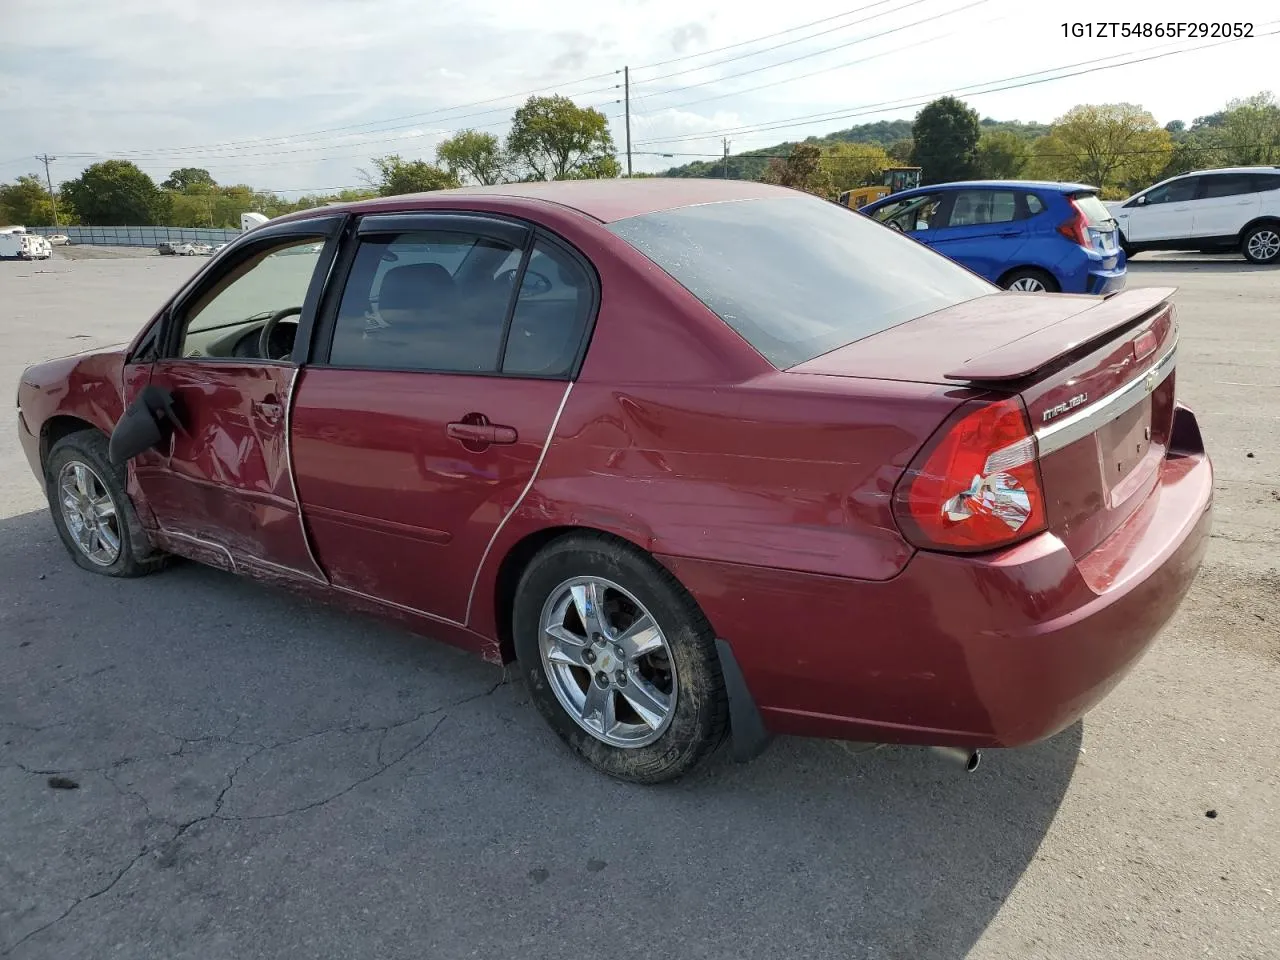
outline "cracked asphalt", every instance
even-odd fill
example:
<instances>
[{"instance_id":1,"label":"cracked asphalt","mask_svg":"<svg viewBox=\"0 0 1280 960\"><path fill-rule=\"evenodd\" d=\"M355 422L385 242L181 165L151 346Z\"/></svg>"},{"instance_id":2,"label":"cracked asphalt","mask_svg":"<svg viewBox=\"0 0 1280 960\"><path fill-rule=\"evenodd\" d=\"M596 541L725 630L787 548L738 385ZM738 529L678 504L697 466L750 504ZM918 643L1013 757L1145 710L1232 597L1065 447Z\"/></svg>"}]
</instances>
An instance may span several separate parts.
<instances>
[{"instance_id":1,"label":"cracked asphalt","mask_svg":"<svg viewBox=\"0 0 1280 960\"><path fill-rule=\"evenodd\" d=\"M1131 268L1130 285L1177 285L1183 330L1177 389L1198 414L1218 470L1215 540L1204 573L1159 643L1109 699L1079 724L1031 750L989 753L971 777L920 751L782 739L747 766L722 760L671 787L645 789L608 781L570 758L499 669L387 625L189 563L140 581L114 582L79 571L64 555L11 427L0 432L0 958L100 958L526 957L1101 958L1280 958L1280 573L1280 274L1223 258L1141 257ZM0 264L0 382L12 389L26 363L128 338L198 261L154 257Z\"/></svg>"}]
</instances>

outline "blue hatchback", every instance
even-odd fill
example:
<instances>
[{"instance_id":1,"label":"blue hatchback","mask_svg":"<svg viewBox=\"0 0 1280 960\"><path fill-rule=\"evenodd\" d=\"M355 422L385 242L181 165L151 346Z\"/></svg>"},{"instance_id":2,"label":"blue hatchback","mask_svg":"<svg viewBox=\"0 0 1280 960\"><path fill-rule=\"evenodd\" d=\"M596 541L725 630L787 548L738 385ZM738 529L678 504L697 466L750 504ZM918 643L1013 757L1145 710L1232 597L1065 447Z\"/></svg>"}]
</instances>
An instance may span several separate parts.
<instances>
[{"instance_id":1,"label":"blue hatchback","mask_svg":"<svg viewBox=\"0 0 1280 960\"><path fill-rule=\"evenodd\" d=\"M941 184L904 191L865 206L859 212L908 235L1004 288L1021 291L1102 294L1122 289L1126 275L1126 257L1120 246L1117 224L1099 198L1097 188L1076 184L1024 181L975 181Z\"/></svg>"}]
</instances>

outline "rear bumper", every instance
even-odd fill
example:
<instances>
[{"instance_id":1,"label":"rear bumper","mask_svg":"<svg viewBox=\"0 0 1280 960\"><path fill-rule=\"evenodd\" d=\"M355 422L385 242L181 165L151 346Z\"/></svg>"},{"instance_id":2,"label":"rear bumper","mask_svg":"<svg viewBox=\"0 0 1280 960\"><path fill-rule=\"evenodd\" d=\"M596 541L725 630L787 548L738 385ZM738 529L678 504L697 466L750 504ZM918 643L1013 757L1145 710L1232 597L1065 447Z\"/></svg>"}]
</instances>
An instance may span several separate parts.
<instances>
[{"instance_id":1,"label":"rear bumper","mask_svg":"<svg viewBox=\"0 0 1280 960\"><path fill-rule=\"evenodd\" d=\"M1048 737L1075 721L1111 691L1144 652L1178 607L1201 564L1211 529L1212 466L1203 449L1182 450L1164 462L1160 482L1142 507L1090 554L1077 562L1058 538L1046 533L1006 551L980 557L918 553L895 580L877 583L671 558L664 560L699 600L720 637L730 644L767 729L775 733L870 741L986 747L1023 745ZM1180 408L1184 436L1199 437L1191 413Z\"/></svg>"}]
</instances>

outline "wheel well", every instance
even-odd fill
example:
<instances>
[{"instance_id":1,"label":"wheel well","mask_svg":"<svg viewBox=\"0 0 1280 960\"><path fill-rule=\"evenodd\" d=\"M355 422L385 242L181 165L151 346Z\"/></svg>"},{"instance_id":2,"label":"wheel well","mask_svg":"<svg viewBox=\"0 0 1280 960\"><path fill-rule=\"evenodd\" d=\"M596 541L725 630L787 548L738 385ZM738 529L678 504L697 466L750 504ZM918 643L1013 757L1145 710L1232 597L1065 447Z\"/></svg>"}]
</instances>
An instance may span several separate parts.
<instances>
[{"instance_id":1,"label":"wheel well","mask_svg":"<svg viewBox=\"0 0 1280 960\"><path fill-rule=\"evenodd\" d=\"M1250 231L1260 226L1269 225L1280 228L1280 218L1268 215L1257 218L1246 225L1241 231L1237 239L1241 244Z\"/></svg>"},{"instance_id":2,"label":"wheel well","mask_svg":"<svg viewBox=\"0 0 1280 960\"><path fill-rule=\"evenodd\" d=\"M539 552L555 541L571 535L590 535L606 537L635 549L635 543L594 527L578 526L560 526L544 529L528 535L514 545L502 560L496 577L494 595L494 615L502 662L509 663L515 660L514 638L512 632L512 618L516 593L520 579L528 565Z\"/></svg>"},{"instance_id":3,"label":"wheel well","mask_svg":"<svg viewBox=\"0 0 1280 960\"><path fill-rule=\"evenodd\" d=\"M66 436L84 430L98 430L94 425L78 417L67 415L56 415L46 420L41 429L40 456L42 469L53 445Z\"/></svg>"}]
</instances>

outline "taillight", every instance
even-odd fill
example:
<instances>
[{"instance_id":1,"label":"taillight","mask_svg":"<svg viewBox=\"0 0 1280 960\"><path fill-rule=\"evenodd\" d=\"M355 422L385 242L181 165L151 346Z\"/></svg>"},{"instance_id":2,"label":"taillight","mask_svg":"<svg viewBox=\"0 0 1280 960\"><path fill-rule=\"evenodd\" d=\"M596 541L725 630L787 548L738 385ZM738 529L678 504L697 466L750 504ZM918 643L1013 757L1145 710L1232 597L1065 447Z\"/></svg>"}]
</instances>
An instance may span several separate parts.
<instances>
[{"instance_id":1,"label":"taillight","mask_svg":"<svg viewBox=\"0 0 1280 960\"><path fill-rule=\"evenodd\" d=\"M1068 200L1072 214L1071 218L1058 226L1057 231L1076 244L1087 247L1091 245L1088 234L1088 222L1086 217L1074 200Z\"/></svg>"},{"instance_id":2,"label":"taillight","mask_svg":"<svg viewBox=\"0 0 1280 960\"><path fill-rule=\"evenodd\" d=\"M1037 457L1037 446L1020 399L1011 398L994 402L973 401L961 407L925 447L899 483L894 495L894 512L907 539L920 548L974 553L1006 546L1045 529L1045 508Z\"/></svg>"}]
</instances>

